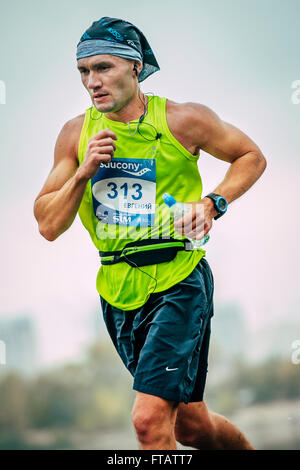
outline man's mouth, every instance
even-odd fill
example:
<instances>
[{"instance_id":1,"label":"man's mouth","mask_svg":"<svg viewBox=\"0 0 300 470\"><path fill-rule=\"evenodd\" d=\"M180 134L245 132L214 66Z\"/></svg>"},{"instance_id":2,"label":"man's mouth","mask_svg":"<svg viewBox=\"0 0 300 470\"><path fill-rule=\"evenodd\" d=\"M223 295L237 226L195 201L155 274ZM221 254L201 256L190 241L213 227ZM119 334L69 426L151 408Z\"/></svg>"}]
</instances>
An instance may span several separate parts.
<instances>
[{"instance_id":1,"label":"man's mouth","mask_svg":"<svg viewBox=\"0 0 300 470\"><path fill-rule=\"evenodd\" d=\"M97 93L99 94L95 94L93 97L94 100L99 100L109 95L105 93Z\"/></svg>"}]
</instances>

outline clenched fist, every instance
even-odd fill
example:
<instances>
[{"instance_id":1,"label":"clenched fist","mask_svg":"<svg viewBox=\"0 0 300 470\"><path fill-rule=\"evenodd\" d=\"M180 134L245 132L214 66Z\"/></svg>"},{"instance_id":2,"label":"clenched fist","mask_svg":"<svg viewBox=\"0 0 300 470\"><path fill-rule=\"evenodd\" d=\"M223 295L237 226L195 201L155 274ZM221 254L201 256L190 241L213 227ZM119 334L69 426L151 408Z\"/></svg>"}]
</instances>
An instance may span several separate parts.
<instances>
[{"instance_id":1,"label":"clenched fist","mask_svg":"<svg viewBox=\"0 0 300 470\"><path fill-rule=\"evenodd\" d=\"M114 141L118 139L115 133L109 129L104 129L92 137L89 141L83 161L78 170L84 179L89 179L96 175L98 171L101 162L109 162L113 156L116 149L116 145Z\"/></svg>"}]
</instances>

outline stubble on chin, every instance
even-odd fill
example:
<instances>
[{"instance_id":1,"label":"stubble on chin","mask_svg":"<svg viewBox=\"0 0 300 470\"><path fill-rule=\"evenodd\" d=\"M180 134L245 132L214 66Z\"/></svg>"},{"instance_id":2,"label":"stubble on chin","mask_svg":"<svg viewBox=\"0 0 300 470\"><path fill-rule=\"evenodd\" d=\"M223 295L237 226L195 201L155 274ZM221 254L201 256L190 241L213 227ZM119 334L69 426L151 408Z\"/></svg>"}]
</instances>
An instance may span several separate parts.
<instances>
[{"instance_id":1,"label":"stubble on chin","mask_svg":"<svg viewBox=\"0 0 300 470\"><path fill-rule=\"evenodd\" d=\"M105 104L103 102L102 106L101 104L98 104L93 101L93 106L99 111L97 112L104 113L115 112L116 105L115 103Z\"/></svg>"}]
</instances>

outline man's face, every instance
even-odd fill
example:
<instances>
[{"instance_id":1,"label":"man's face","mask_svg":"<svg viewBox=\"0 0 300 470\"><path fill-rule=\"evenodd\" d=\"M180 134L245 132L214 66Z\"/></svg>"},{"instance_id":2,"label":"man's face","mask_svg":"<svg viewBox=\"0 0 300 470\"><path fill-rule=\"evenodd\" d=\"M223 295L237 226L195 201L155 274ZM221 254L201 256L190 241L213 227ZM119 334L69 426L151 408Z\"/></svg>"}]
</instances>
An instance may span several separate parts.
<instances>
[{"instance_id":1,"label":"man's face","mask_svg":"<svg viewBox=\"0 0 300 470\"><path fill-rule=\"evenodd\" d=\"M87 90L91 97L93 104L99 112L116 112L123 108L132 98L135 92L137 85L136 76L133 70L134 62L116 56L108 55L98 55L79 59L77 62L77 67L80 72L83 85Z\"/></svg>"}]
</instances>

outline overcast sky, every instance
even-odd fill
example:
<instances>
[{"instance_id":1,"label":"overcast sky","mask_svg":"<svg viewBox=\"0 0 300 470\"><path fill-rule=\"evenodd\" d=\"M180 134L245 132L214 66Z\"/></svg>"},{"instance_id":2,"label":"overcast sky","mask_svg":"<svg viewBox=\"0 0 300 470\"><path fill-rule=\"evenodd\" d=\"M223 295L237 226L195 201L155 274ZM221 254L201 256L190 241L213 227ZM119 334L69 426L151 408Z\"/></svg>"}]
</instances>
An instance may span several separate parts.
<instances>
[{"instance_id":1,"label":"overcast sky","mask_svg":"<svg viewBox=\"0 0 300 470\"><path fill-rule=\"evenodd\" d=\"M98 253L78 217L70 229L52 244L40 236L33 214L33 203L53 164L53 150L58 133L67 120L85 111L90 105L89 98L81 83L75 60L76 46L85 29L102 16L120 17L134 23L144 32L162 69L142 83L142 89L179 102L193 101L209 106L222 118L243 130L258 144L267 158L268 166L262 178L249 192L230 206L226 215L214 223L207 249L207 258L215 276L215 301L221 303L234 300L241 305L250 335L266 325L297 319L299 308L299 238L298 203L300 138L300 105L292 102L292 83L300 78L299 51L300 0L203 0L125 1L103 2L96 0L85 2L76 0L18 1L2 2L0 16L0 79L6 86L6 104L0 104L0 204L2 217L1 226L1 294L0 317L28 313L37 321L42 361L49 363L74 357L89 338L87 322L92 312L100 310L95 284L99 261ZM201 152L199 167L203 182L203 195L213 190L225 175L229 165ZM300 325L291 341L300 337Z\"/></svg>"}]
</instances>

